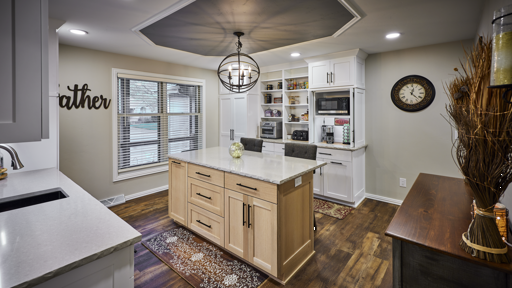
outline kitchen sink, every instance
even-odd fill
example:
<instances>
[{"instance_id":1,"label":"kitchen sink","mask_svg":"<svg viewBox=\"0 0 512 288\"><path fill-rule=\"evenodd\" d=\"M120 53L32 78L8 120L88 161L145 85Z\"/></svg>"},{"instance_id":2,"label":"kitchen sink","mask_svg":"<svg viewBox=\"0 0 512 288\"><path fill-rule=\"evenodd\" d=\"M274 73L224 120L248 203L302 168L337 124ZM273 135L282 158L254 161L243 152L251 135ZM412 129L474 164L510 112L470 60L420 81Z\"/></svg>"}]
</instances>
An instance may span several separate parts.
<instances>
[{"instance_id":1,"label":"kitchen sink","mask_svg":"<svg viewBox=\"0 0 512 288\"><path fill-rule=\"evenodd\" d=\"M0 213L8 211L26 207L67 198L70 197L60 188L54 188L50 189L14 196L0 199Z\"/></svg>"}]
</instances>

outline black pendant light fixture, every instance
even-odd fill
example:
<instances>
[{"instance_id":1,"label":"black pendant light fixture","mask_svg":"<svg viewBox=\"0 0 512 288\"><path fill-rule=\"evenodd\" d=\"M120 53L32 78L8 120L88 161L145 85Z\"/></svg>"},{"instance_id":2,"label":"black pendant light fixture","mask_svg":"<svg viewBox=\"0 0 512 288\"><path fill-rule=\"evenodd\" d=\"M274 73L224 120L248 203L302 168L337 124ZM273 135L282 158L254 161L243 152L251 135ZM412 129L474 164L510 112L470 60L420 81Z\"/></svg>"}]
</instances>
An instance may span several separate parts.
<instances>
[{"instance_id":1,"label":"black pendant light fixture","mask_svg":"<svg viewBox=\"0 0 512 288\"><path fill-rule=\"evenodd\" d=\"M223 86L231 92L240 93L246 92L253 88L258 81L260 74L259 66L253 58L246 54L241 52L242 44L239 38L244 35L244 32L234 32L233 34L238 37L238 40L236 44L237 52L229 55L222 60L217 71L219 78Z\"/></svg>"}]
</instances>

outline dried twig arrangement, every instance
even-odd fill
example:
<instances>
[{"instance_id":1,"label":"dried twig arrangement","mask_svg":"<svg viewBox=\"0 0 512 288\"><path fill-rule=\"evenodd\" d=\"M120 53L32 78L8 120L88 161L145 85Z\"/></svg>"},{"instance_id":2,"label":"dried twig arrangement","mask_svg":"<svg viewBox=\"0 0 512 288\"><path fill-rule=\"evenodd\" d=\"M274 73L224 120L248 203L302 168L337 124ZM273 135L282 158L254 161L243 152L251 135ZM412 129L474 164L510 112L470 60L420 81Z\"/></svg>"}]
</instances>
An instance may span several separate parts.
<instances>
[{"instance_id":1,"label":"dried twig arrangement","mask_svg":"<svg viewBox=\"0 0 512 288\"><path fill-rule=\"evenodd\" d=\"M512 106L501 99L504 89L488 89L490 82L492 43L491 38L481 39L469 52L465 50L465 62L461 61L462 73L452 81L446 85L445 89L450 100L450 104L446 108L449 116L458 133L458 140L454 144L453 157L465 179L473 192L477 207L474 219L460 242L460 246L467 252L478 258L499 263L509 263L507 248L500 235L493 211L494 207L512 180Z\"/></svg>"}]
</instances>

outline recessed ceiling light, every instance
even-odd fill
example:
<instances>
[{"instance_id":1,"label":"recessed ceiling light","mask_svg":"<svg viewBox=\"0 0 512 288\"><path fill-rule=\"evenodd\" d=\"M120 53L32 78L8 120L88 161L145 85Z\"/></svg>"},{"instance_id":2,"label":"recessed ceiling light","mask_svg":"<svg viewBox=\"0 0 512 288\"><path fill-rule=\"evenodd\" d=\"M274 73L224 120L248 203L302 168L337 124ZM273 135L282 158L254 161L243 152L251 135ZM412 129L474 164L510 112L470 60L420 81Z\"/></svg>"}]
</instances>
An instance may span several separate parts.
<instances>
[{"instance_id":1,"label":"recessed ceiling light","mask_svg":"<svg viewBox=\"0 0 512 288\"><path fill-rule=\"evenodd\" d=\"M399 33L389 33L391 34L387 34L386 37L386 38L391 39L399 37L401 34Z\"/></svg>"},{"instance_id":2,"label":"recessed ceiling light","mask_svg":"<svg viewBox=\"0 0 512 288\"><path fill-rule=\"evenodd\" d=\"M75 29L72 29L68 31L72 32L71 33L79 35L85 35L89 33L87 31Z\"/></svg>"},{"instance_id":3,"label":"recessed ceiling light","mask_svg":"<svg viewBox=\"0 0 512 288\"><path fill-rule=\"evenodd\" d=\"M300 53L296 52L292 53L291 54L292 57L297 57L301 55Z\"/></svg>"}]
</instances>

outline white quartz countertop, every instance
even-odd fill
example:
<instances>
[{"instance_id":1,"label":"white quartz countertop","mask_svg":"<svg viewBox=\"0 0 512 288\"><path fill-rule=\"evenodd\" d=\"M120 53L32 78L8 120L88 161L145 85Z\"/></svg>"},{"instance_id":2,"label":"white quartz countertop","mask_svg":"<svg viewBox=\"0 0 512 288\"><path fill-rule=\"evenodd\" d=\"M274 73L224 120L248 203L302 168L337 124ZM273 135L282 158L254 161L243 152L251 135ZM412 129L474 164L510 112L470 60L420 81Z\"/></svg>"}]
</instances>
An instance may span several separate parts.
<instances>
[{"instance_id":1,"label":"white quartz countertop","mask_svg":"<svg viewBox=\"0 0 512 288\"><path fill-rule=\"evenodd\" d=\"M260 153L259 152L245 151L241 158L235 159L231 157L226 147L214 147L199 150L172 154L168 154L170 158L211 168L276 184L281 184L312 171L327 164L325 162L284 156Z\"/></svg>"},{"instance_id":2,"label":"white quartz countertop","mask_svg":"<svg viewBox=\"0 0 512 288\"><path fill-rule=\"evenodd\" d=\"M56 169L45 169L11 174L5 179L0 181L0 199L48 189L59 187L70 197L0 213L0 287L32 287L59 275L98 259L140 241L142 235L134 229L70 179Z\"/></svg>"},{"instance_id":3,"label":"white quartz countertop","mask_svg":"<svg viewBox=\"0 0 512 288\"><path fill-rule=\"evenodd\" d=\"M338 144L316 143L309 143L306 141L289 140L285 139L278 139L258 138L265 142L283 144L287 143L304 144L316 145L317 147L324 148L339 150L355 151L361 149L365 148L369 145L368 144L352 147L349 146L351 145Z\"/></svg>"}]
</instances>

